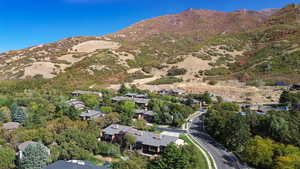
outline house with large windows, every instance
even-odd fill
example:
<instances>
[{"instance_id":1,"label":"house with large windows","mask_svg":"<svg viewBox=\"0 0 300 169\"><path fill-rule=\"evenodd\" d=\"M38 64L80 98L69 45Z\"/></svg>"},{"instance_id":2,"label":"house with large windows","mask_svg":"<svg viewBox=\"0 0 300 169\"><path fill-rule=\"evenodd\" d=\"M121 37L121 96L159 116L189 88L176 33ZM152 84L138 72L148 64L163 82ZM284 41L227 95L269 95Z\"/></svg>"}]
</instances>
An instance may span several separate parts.
<instances>
[{"instance_id":1,"label":"house with large windows","mask_svg":"<svg viewBox=\"0 0 300 169\"><path fill-rule=\"evenodd\" d=\"M141 150L142 153L149 154L159 154L163 151L165 147L172 143L179 145L183 144L182 143L182 140L177 137L167 135L159 134L151 132L138 130L132 127L117 124L113 124L102 130L101 136L104 141L120 143L124 142L125 135L129 134L135 137L137 142L133 145L131 145L132 148L137 150Z\"/></svg>"}]
</instances>

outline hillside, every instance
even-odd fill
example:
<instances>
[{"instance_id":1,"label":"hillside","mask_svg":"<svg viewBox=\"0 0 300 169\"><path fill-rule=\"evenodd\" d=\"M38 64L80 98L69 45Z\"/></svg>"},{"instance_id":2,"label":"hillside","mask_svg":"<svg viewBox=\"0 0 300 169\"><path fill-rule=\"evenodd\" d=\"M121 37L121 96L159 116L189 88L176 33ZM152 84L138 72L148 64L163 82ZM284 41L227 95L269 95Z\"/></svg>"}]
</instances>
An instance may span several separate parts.
<instances>
[{"instance_id":1,"label":"hillside","mask_svg":"<svg viewBox=\"0 0 300 169\"><path fill-rule=\"evenodd\" d=\"M167 15L142 21L118 32L101 37L74 37L51 43L21 50L12 51L0 54L0 76L2 80L28 79L26 81L45 78L49 80L43 80L42 87L71 89L76 88L100 88L115 84L126 82L138 85L142 85L165 77L164 81L171 79L166 75L170 72L183 71L183 74L175 74L174 82L189 83L198 83L208 81L233 80L237 79L243 82L262 80L269 84L279 81L285 81L290 83L299 82L300 63L299 58L300 50L299 17L299 5L292 4L280 9L268 9L257 11L243 9L232 12L222 12L198 9L189 9L177 14Z\"/></svg>"}]
</instances>

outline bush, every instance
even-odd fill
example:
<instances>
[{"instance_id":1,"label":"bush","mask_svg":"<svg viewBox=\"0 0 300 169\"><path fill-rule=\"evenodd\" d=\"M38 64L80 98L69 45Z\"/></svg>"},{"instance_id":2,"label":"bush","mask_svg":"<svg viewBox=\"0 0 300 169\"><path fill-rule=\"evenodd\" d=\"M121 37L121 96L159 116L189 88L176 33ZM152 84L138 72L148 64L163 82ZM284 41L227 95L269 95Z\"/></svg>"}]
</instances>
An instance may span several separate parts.
<instances>
[{"instance_id":1,"label":"bush","mask_svg":"<svg viewBox=\"0 0 300 169\"><path fill-rule=\"evenodd\" d=\"M119 157L121 153L120 152L120 148L117 146L113 144L100 142L99 144L98 142L97 148L95 153L98 154L105 155L103 156L108 156Z\"/></svg>"},{"instance_id":2,"label":"bush","mask_svg":"<svg viewBox=\"0 0 300 169\"><path fill-rule=\"evenodd\" d=\"M219 81L213 80L212 80L207 83L210 85L216 85L218 82Z\"/></svg>"},{"instance_id":3,"label":"bush","mask_svg":"<svg viewBox=\"0 0 300 169\"><path fill-rule=\"evenodd\" d=\"M158 79L148 83L150 85L154 85L169 84L178 83L184 81L180 78L172 77L165 77Z\"/></svg>"},{"instance_id":4,"label":"bush","mask_svg":"<svg viewBox=\"0 0 300 169\"><path fill-rule=\"evenodd\" d=\"M183 68L172 67L170 70L169 69L167 75L170 76L174 76L183 75L187 73L187 70Z\"/></svg>"}]
</instances>

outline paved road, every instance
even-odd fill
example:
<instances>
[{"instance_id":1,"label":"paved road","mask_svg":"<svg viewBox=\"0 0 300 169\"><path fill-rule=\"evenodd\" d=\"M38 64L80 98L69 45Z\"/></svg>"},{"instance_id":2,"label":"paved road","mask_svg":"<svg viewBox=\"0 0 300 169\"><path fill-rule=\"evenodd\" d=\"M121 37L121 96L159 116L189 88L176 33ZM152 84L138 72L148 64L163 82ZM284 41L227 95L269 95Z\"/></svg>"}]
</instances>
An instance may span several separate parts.
<instances>
[{"instance_id":1,"label":"paved road","mask_svg":"<svg viewBox=\"0 0 300 169\"><path fill-rule=\"evenodd\" d=\"M239 169L241 168L235 156L231 153L226 151L224 147L219 144L212 138L207 134L204 131L203 125L203 121L201 119L203 115L198 115L190 120L189 123L189 127L188 131L196 140L198 142L212 155L216 163L218 169Z\"/></svg>"}]
</instances>

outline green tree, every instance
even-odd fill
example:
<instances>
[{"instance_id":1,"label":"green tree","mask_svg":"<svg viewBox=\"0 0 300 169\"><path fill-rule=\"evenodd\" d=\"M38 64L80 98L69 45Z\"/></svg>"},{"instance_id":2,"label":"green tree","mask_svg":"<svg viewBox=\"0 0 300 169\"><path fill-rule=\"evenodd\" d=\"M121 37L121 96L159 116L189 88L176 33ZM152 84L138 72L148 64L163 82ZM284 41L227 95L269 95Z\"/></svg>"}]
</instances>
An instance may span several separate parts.
<instances>
[{"instance_id":1,"label":"green tree","mask_svg":"<svg viewBox=\"0 0 300 169\"><path fill-rule=\"evenodd\" d=\"M96 154L100 154L105 156L109 156L118 157L121 155L120 149L118 145L116 145L108 143L98 142L97 147L95 151Z\"/></svg>"},{"instance_id":2,"label":"green tree","mask_svg":"<svg viewBox=\"0 0 300 169\"><path fill-rule=\"evenodd\" d=\"M10 148L2 147L0 145L0 169L14 169L15 167L16 154L14 150Z\"/></svg>"},{"instance_id":3,"label":"green tree","mask_svg":"<svg viewBox=\"0 0 300 169\"><path fill-rule=\"evenodd\" d=\"M79 111L73 106L69 106L66 110L65 112L64 110L64 115L68 116L71 120L75 120L78 119L79 115L80 117L80 111Z\"/></svg>"},{"instance_id":4,"label":"green tree","mask_svg":"<svg viewBox=\"0 0 300 169\"><path fill-rule=\"evenodd\" d=\"M26 114L24 110L20 108L15 104L13 104L11 110L12 121L22 123L20 124L24 124L26 119Z\"/></svg>"},{"instance_id":5,"label":"green tree","mask_svg":"<svg viewBox=\"0 0 300 169\"><path fill-rule=\"evenodd\" d=\"M283 104L287 104L290 100L289 99L289 92L285 90L286 91L283 91L280 97L280 98L279 102Z\"/></svg>"},{"instance_id":6,"label":"green tree","mask_svg":"<svg viewBox=\"0 0 300 169\"><path fill-rule=\"evenodd\" d=\"M124 83L123 83L118 91L118 93L123 94L124 94L128 93L129 89L126 87Z\"/></svg>"},{"instance_id":7,"label":"green tree","mask_svg":"<svg viewBox=\"0 0 300 169\"><path fill-rule=\"evenodd\" d=\"M100 108L102 112L108 113L112 113L113 111L111 107L109 106L103 106Z\"/></svg>"},{"instance_id":8,"label":"green tree","mask_svg":"<svg viewBox=\"0 0 300 169\"><path fill-rule=\"evenodd\" d=\"M287 121L283 118L275 115L270 115L272 116L268 116L267 121L267 126L268 134L275 140L280 141L284 141L286 139L287 135L289 132L289 125Z\"/></svg>"},{"instance_id":9,"label":"green tree","mask_svg":"<svg viewBox=\"0 0 300 169\"><path fill-rule=\"evenodd\" d=\"M0 116L0 121L7 122L11 121L11 113L8 107L1 107L0 110L0 114L1 118Z\"/></svg>"},{"instance_id":10,"label":"green tree","mask_svg":"<svg viewBox=\"0 0 300 169\"><path fill-rule=\"evenodd\" d=\"M137 119L137 120L133 122L133 125L138 129L142 130L146 130L147 128L147 121L143 119Z\"/></svg>"},{"instance_id":11,"label":"green tree","mask_svg":"<svg viewBox=\"0 0 300 169\"><path fill-rule=\"evenodd\" d=\"M284 156L279 156L276 160L276 162L274 168L275 169L299 169L300 167L300 155L292 154Z\"/></svg>"},{"instance_id":12,"label":"green tree","mask_svg":"<svg viewBox=\"0 0 300 169\"><path fill-rule=\"evenodd\" d=\"M233 117L226 121L225 129L224 127L224 132L227 137L225 137L225 146L229 148L231 150L237 151L241 151L246 143L250 138L250 129L249 124L247 124L246 118L243 116L239 114L235 115Z\"/></svg>"},{"instance_id":13,"label":"green tree","mask_svg":"<svg viewBox=\"0 0 300 169\"><path fill-rule=\"evenodd\" d=\"M202 98L202 102L203 101L207 104L211 104L212 103L212 99L210 93L206 91L202 96L201 100Z\"/></svg>"},{"instance_id":14,"label":"green tree","mask_svg":"<svg viewBox=\"0 0 300 169\"><path fill-rule=\"evenodd\" d=\"M21 160L20 161L20 168L25 169L42 169L46 166L49 159L49 153L47 147L42 144L40 142L36 144L32 144L28 146L27 146L23 152L23 156Z\"/></svg>"},{"instance_id":15,"label":"green tree","mask_svg":"<svg viewBox=\"0 0 300 169\"><path fill-rule=\"evenodd\" d=\"M132 150L132 146L137 143L135 142L137 141L135 136L131 134L125 134L125 143L126 147L130 149L131 150Z\"/></svg>"},{"instance_id":16,"label":"green tree","mask_svg":"<svg viewBox=\"0 0 300 169\"><path fill-rule=\"evenodd\" d=\"M120 109L121 122L126 125L130 125L132 121L133 117L135 113L135 109L136 107L134 102L128 101L126 101L121 104Z\"/></svg>"},{"instance_id":17,"label":"green tree","mask_svg":"<svg viewBox=\"0 0 300 169\"><path fill-rule=\"evenodd\" d=\"M72 141L67 143L65 142L60 145L60 149L63 150L60 152L60 156L59 159L68 160L74 159L81 160L88 160L93 155L90 152L79 146L78 147L74 141Z\"/></svg>"},{"instance_id":18,"label":"green tree","mask_svg":"<svg viewBox=\"0 0 300 169\"><path fill-rule=\"evenodd\" d=\"M100 100L98 95L90 94L86 94L88 95L81 95L80 98L86 105L90 107L94 107L100 104Z\"/></svg>"},{"instance_id":19,"label":"green tree","mask_svg":"<svg viewBox=\"0 0 300 169\"><path fill-rule=\"evenodd\" d=\"M189 162L187 158L184 154L182 149L173 144L169 144L165 149L161 157L160 157L156 160L153 163L150 167L150 169L187 169L189 165Z\"/></svg>"},{"instance_id":20,"label":"green tree","mask_svg":"<svg viewBox=\"0 0 300 169\"><path fill-rule=\"evenodd\" d=\"M274 155L273 151L272 140L268 139L263 139L262 137L258 136L256 136L256 137L249 140L244 149L243 154L244 159L249 163L259 168L269 168L272 166L273 162L273 155Z\"/></svg>"}]
</instances>

